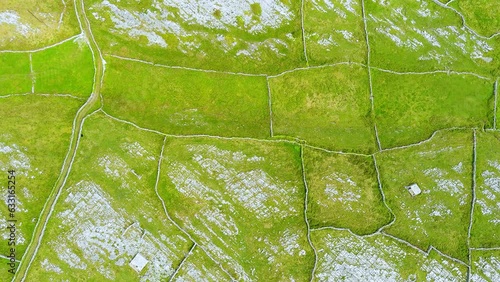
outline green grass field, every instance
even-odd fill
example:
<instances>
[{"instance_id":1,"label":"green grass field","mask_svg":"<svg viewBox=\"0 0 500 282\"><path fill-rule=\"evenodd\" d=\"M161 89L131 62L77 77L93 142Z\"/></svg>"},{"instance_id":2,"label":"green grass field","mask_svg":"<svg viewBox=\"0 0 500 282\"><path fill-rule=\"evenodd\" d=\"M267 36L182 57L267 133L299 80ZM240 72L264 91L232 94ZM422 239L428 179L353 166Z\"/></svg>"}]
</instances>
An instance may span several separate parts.
<instances>
[{"instance_id":1,"label":"green grass field","mask_svg":"<svg viewBox=\"0 0 500 282\"><path fill-rule=\"evenodd\" d=\"M44 241L28 274L28 281L44 281L69 279L99 281L126 281L142 279L157 281L168 278L188 251L190 243L186 236L169 221L163 211L161 202L155 193L158 160L163 138L158 135L137 130L131 126L112 121L101 114L88 118L85 122L77 156L67 183L47 227ZM139 276L128 264L137 253L141 253L150 262Z\"/></svg>"},{"instance_id":2,"label":"green grass field","mask_svg":"<svg viewBox=\"0 0 500 282\"><path fill-rule=\"evenodd\" d=\"M492 128L494 103L493 82L470 76L440 74L418 75L400 75L372 70L373 88L375 108L375 115L382 148L389 148L418 142L428 138L435 130L454 127L465 127Z\"/></svg>"},{"instance_id":3,"label":"green grass field","mask_svg":"<svg viewBox=\"0 0 500 282\"><path fill-rule=\"evenodd\" d=\"M18 221L16 235L17 240L16 251L17 259L20 259L29 243L40 212L56 180L69 145L70 136L73 118L82 102L74 99L54 97L26 96L24 97L13 97L0 99L0 107L10 115L2 115L0 122L2 130L0 137L0 168L5 177L5 185L7 185L7 171L12 169L16 171L16 195L17 209L14 217ZM0 208L0 217L3 221L1 234L2 238L8 238L9 231L5 222L9 217L7 205L2 204ZM0 244L0 253L7 254L9 247L6 239L4 244ZM7 273L7 266L1 270Z\"/></svg>"},{"instance_id":4,"label":"green grass field","mask_svg":"<svg viewBox=\"0 0 500 282\"><path fill-rule=\"evenodd\" d=\"M347 228L357 234L371 234L391 220L391 214L382 201L382 197L379 190L376 173L372 158L368 157L348 155L332 154L312 149L306 149L304 153L306 176L309 189L308 208L308 216L313 227L332 226L342 228Z\"/></svg>"},{"instance_id":5,"label":"green grass field","mask_svg":"<svg viewBox=\"0 0 500 282\"><path fill-rule=\"evenodd\" d=\"M498 247L500 240L500 228L499 224L500 218L500 207L497 205L500 197L500 189L498 185L500 178L500 166L499 162L500 156L498 150L500 143L500 134L496 133L489 133L479 132L477 138L477 161L476 165L477 169L476 176L476 198L473 223L471 233L471 243L473 247Z\"/></svg>"},{"instance_id":6,"label":"green grass field","mask_svg":"<svg viewBox=\"0 0 500 282\"><path fill-rule=\"evenodd\" d=\"M307 0L305 3L305 20L304 25L306 33L306 44L309 61L311 65L320 65L328 63L343 62L349 61L365 63L366 59L367 48L365 40L364 27L362 19L361 1L354 1L343 6L342 1L313 1Z\"/></svg>"},{"instance_id":7,"label":"green grass field","mask_svg":"<svg viewBox=\"0 0 500 282\"><path fill-rule=\"evenodd\" d=\"M299 147L291 144L254 142L224 141L209 139L186 139L168 139L164 152L159 189L172 217L196 239L237 280L246 280L251 279L272 281L281 279L303 281L309 277L314 262L313 253L306 239L306 227L304 221L304 195L305 191L302 180Z\"/></svg>"},{"instance_id":8,"label":"green grass field","mask_svg":"<svg viewBox=\"0 0 500 282\"><path fill-rule=\"evenodd\" d=\"M29 55L25 53L0 53L0 95L15 94L31 93L32 83L30 67Z\"/></svg>"},{"instance_id":9,"label":"green grass field","mask_svg":"<svg viewBox=\"0 0 500 282\"><path fill-rule=\"evenodd\" d=\"M349 65L338 65L338 66L292 72L275 78L270 79L272 102L274 136L284 135L295 137L305 140L309 144L335 150L341 150L359 152L373 152L375 148L375 137L372 124L370 98L367 73L365 68Z\"/></svg>"},{"instance_id":10,"label":"green grass field","mask_svg":"<svg viewBox=\"0 0 500 282\"><path fill-rule=\"evenodd\" d=\"M467 25L473 29L477 32L484 36L490 36L500 31L500 20L498 16L500 12L500 7L493 2L486 0L458 0L450 3L450 7L457 9L465 18Z\"/></svg>"},{"instance_id":11,"label":"green grass field","mask_svg":"<svg viewBox=\"0 0 500 282\"><path fill-rule=\"evenodd\" d=\"M33 65L33 70L35 74L35 93L50 94L68 94L68 93L82 97L86 97L90 96L92 89L94 73L92 54L84 38L79 38L43 51L37 52L32 55Z\"/></svg>"},{"instance_id":12,"label":"green grass field","mask_svg":"<svg viewBox=\"0 0 500 282\"><path fill-rule=\"evenodd\" d=\"M265 78L241 76L155 67L145 64L109 58L103 91L104 103L104 109L110 114L136 123L141 126L171 134L203 134L236 137L269 137L269 118L268 95Z\"/></svg>"},{"instance_id":13,"label":"green grass field","mask_svg":"<svg viewBox=\"0 0 500 282\"><path fill-rule=\"evenodd\" d=\"M427 255L387 237L380 235L362 238L353 236L346 231L321 230L312 232L312 239L318 250L318 266L315 276L316 280L321 281L331 280L336 281L371 281L375 278L384 281L465 281L467 273L466 266L445 258L435 251L432 251Z\"/></svg>"},{"instance_id":14,"label":"green grass field","mask_svg":"<svg viewBox=\"0 0 500 282\"><path fill-rule=\"evenodd\" d=\"M408 148L384 152L377 156L384 191L388 205L393 211L396 217L395 224L384 230L388 233L408 241L426 251L430 244L444 253L463 261L467 261L467 231L469 223L471 202L472 184L472 131L465 131L440 132L430 141L421 145ZM413 183L417 183L423 192L413 198L404 187Z\"/></svg>"}]
</instances>

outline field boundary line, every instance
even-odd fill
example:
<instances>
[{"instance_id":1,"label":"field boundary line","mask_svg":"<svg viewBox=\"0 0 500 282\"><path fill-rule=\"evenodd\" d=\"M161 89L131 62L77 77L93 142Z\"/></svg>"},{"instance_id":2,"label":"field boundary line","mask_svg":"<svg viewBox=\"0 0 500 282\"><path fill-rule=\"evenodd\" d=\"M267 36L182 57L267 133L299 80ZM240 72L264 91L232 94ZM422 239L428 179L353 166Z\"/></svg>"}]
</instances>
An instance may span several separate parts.
<instances>
[{"instance_id":1,"label":"field boundary line","mask_svg":"<svg viewBox=\"0 0 500 282\"><path fill-rule=\"evenodd\" d=\"M394 224L396 220L396 216L393 211L389 206L387 203L384 191L383 192L383 187L379 170L375 154L373 154L372 157L375 170L378 184L379 191L382 197L382 201L385 206L391 215L392 216L392 220L388 223L378 229L377 232L381 232L384 229Z\"/></svg>"},{"instance_id":2,"label":"field boundary line","mask_svg":"<svg viewBox=\"0 0 500 282\"><path fill-rule=\"evenodd\" d=\"M315 259L314 262L313 268L311 272L311 276L309 281L313 281L318 261L318 255L317 250L314 245L311 238L311 229L310 224L307 213L308 207L308 197L309 191L306 176L306 174L304 156L304 147L305 146L301 145L300 152L301 163L302 173L302 177L304 185L305 190L304 201L304 220L306 225L307 231L306 235L308 243L313 251Z\"/></svg>"},{"instance_id":3,"label":"field boundary line","mask_svg":"<svg viewBox=\"0 0 500 282\"><path fill-rule=\"evenodd\" d=\"M197 245L197 243L195 241L193 244L186 255L184 257L178 266L173 273L168 281L173 281L173 280L177 274L179 270L180 270L184 263L192 253L195 248Z\"/></svg>"},{"instance_id":4,"label":"field boundary line","mask_svg":"<svg viewBox=\"0 0 500 282\"><path fill-rule=\"evenodd\" d=\"M307 66L309 66L309 61L307 53L306 38L305 27L304 23L305 15L305 10L304 8L305 4L305 0L301 0L301 28L302 34L303 50L304 56L306 63Z\"/></svg>"},{"instance_id":5,"label":"field boundary line","mask_svg":"<svg viewBox=\"0 0 500 282\"><path fill-rule=\"evenodd\" d=\"M372 68L379 71L393 74L398 75L421 75L438 74L459 75L465 75L474 76L481 79L490 81L493 79L473 72L465 72L449 70L443 70L425 71L417 72L409 71L403 72L386 69L377 67L370 67Z\"/></svg>"},{"instance_id":6,"label":"field boundary line","mask_svg":"<svg viewBox=\"0 0 500 282\"><path fill-rule=\"evenodd\" d=\"M16 94L0 95L0 99L5 98L20 96L35 96L54 97L64 97L81 100L86 100L86 98L80 97L75 96L70 94L51 94L33 93L22 93L20 94Z\"/></svg>"},{"instance_id":7,"label":"field boundary line","mask_svg":"<svg viewBox=\"0 0 500 282\"><path fill-rule=\"evenodd\" d=\"M471 250L482 251L500 251L500 247L475 247L470 248Z\"/></svg>"},{"instance_id":8,"label":"field boundary line","mask_svg":"<svg viewBox=\"0 0 500 282\"><path fill-rule=\"evenodd\" d=\"M63 9L60 16L58 23L58 27L57 28L59 29L63 21L64 13L66 12L67 6L65 0L61 0L63 4Z\"/></svg>"},{"instance_id":9,"label":"field boundary line","mask_svg":"<svg viewBox=\"0 0 500 282\"><path fill-rule=\"evenodd\" d=\"M273 120L272 101L272 94L269 81L269 77L266 76L266 81L268 93L268 102L270 121L270 137L272 137L274 136L273 125Z\"/></svg>"},{"instance_id":10,"label":"field boundary line","mask_svg":"<svg viewBox=\"0 0 500 282\"><path fill-rule=\"evenodd\" d=\"M158 186L159 180L161 176L161 164L163 157L165 146L166 146L167 136L164 136L163 142L158 163L157 174L155 185L155 192L160 201L161 201L164 212L170 222L184 234L185 234L192 243L199 246L202 251L216 264L220 267L220 269L224 272L233 280L236 280L229 273L227 270L222 267L222 264L218 263L200 244L196 242L192 236L176 222L172 218L169 213L166 205L163 199L160 195L158 191Z\"/></svg>"},{"instance_id":11,"label":"field boundary line","mask_svg":"<svg viewBox=\"0 0 500 282\"><path fill-rule=\"evenodd\" d=\"M473 148L472 173L471 202L470 219L468 227L467 238L468 256L468 260L469 264L467 276L467 281L470 281L471 277L471 267L472 263L471 248L470 249L471 241L471 233L473 222L474 210L476 198L476 192L475 194L476 186L476 170L477 148L477 141L476 131L474 128L473 133Z\"/></svg>"},{"instance_id":12,"label":"field boundary line","mask_svg":"<svg viewBox=\"0 0 500 282\"><path fill-rule=\"evenodd\" d=\"M30 71L31 83L32 81L31 93L34 93L35 91L35 77L33 69L32 57L32 53L30 51L29 56Z\"/></svg>"},{"instance_id":13,"label":"field boundary line","mask_svg":"<svg viewBox=\"0 0 500 282\"><path fill-rule=\"evenodd\" d=\"M499 79L497 76L497 78L494 85L494 117L493 126L493 130L496 130L497 112L498 93L498 83Z\"/></svg>"},{"instance_id":14,"label":"field boundary line","mask_svg":"<svg viewBox=\"0 0 500 282\"><path fill-rule=\"evenodd\" d=\"M499 35L500 35L500 32L493 33L493 34L489 36L485 36L481 35L478 33L473 29L467 25L465 18L461 12L450 6L447 5L454 1L452 0L445 4L442 3L438 0L433 0L434 3L443 8L451 10L457 14L461 19L463 27L473 34L483 39L491 39Z\"/></svg>"},{"instance_id":15,"label":"field boundary line","mask_svg":"<svg viewBox=\"0 0 500 282\"><path fill-rule=\"evenodd\" d=\"M67 42L72 40L77 39L84 36L84 34L82 31L80 34L74 35L59 42L36 49L28 50L0 50L0 53L34 53L46 50L63 44Z\"/></svg>"},{"instance_id":16,"label":"field boundary line","mask_svg":"<svg viewBox=\"0 0 500 282\"><path fill-rule=\"evenodd\" d=\"M331 150L324 148L312 145L304 144L304 146L309 148L312 149L319 150L327 153L345 155L352 155L364 157L370 157L373 155L371 154L367 154L351 152L347 152Z\"/></svg>"},{"instance_id":17,"label":"field boundary line","mask_svg":"<svg viewBox=\"0 0 500 282\"><path fill-rule=\"evenodd\" d=\"M321 227L316 228L312 228L309 230L314 231L330 230L339 231L344 231L348 232L352 235L358 238L361 238L372 237L381 233L378 230L372 233L361 235L355 233L349 228L338 227L332 226L323 226Z\"/></svg>"},{"instance_id":18,"label":"field boundary line","mask_svg":"<svg viewBox=\"0 0 500 282\"><path fill-rule=\"evenodd\" d=\"M275 78L294 72L298 71L302 71L326 68L333 67L341 65L354 65L366 67L366 65L361 63L353 62L336 62L338 63L333 63L315 66L300 67L287 70L284 71L276 74L270 75L267 76L270 78Z\"/></svg>"}]
</instances>

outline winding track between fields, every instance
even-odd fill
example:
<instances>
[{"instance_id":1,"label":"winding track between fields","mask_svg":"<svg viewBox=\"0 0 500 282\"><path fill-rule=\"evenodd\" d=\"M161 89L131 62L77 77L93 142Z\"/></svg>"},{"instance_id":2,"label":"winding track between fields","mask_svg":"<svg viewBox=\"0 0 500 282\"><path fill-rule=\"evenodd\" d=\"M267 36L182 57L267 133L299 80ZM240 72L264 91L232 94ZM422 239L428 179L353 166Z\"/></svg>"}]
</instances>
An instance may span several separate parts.
<instances>
[{"instance_id":1,"label":"winding track between fields","mask_svg":"<svg viewBox=\"0 0 500 282\"><path fill-rule=\"evenodd\" d=\"M70 145L58 178L45 204L33 233L32 239L23 256L20 264L12 281L25 281L28 270L35 257L43 237L47 223L53 211L58 198L65 184L71 169L76 153L82 129L83 120L89 113L92 108L100 103L100 94L104 69L104 61L100 50L95 41L91 31L90 26L85 14L83 0L74 0L75 12L79 23L83 33L86 37L94 58L95 72L93 90L89 98L77 112L73 122Z\"/></svg>"}]
</instances>

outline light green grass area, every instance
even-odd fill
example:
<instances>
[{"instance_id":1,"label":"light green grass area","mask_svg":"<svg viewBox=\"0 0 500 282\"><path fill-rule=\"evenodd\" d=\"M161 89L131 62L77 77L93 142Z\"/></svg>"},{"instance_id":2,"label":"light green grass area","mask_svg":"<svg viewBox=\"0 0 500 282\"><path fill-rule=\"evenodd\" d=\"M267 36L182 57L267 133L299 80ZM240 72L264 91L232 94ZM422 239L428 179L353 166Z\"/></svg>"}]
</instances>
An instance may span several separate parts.
<instances>
[{"instance_id":1,"label":"light green grass area","mask_svg":"<svg viewBox=\"0 0 500 282\"><path fill-rule=\"evenodd\" d=\"M157 0L125 3L93 0L87 2L88 10L87 15L93 27L93 31L104 52L147 60L165 64L217 70L257 73L274 73L304 65L300 10L300 1L276 1L271 4L261 5L257 2L238 2L214 1L209 5L195 1L162 2Z\"/></svg>"},{"instance_id":2,"label":"light green grass area","mask_svg":"<svg viewBox=\"0 0 500 282\"><path fill-rule=\"evenodd\" d=\"M30 50L43 47L60 41L79 33L80 31L74 10L73 0L48 0L44 1L32 0L17 1L19 0L2 0L0 3L0 18L5 19L0 21L0 49L15 50Z\"/></svg>"},{"instance_id":3,"label":"light green grass area","mask_svg":"<svg viewBox=\"0 0 500 282\"><path fill-rule=\"evenodd\" d=\"M84 38L79 38L43 51L32 54L33 66L36 81L35 86L35 92L45 94L71 94L83 97L90 96L94 79L94 68L92 54Z\"/></svg>"},{"instance_id":4,"label":"light green grass area","mask_svg":"<svg viewBox=\"0 0 500 282\"><path fill-rule=\"evenodd\" d=\"M492 127L493 113L493 82L470 76L440 74L418 75L399 75L372 70L373 87L375 114L380 141L383 148L389 148L418 142L430 137L435 130L454 127Z\"/></svg>"},{"instance_id":5,"label":"light green grass area","mask_svg":"<svg viewBox=\"0 0 500 282\"><path fill-rule=\"evenodd\" d=\"M383 281L466 281L467 267L444 257L434 250L426 254L383 235L378 235L363 238L354 236L346 231L321 230L312 232L311 237L318 251L318 267L315 273L316 281L372 281L376 279Z\"/></svg>"},{"instance_id":6,"label":"light green grass area","mask_svg":"<svg viewBox=\"0 0 500 282\"><path fill-rule=\"evenodd\" d=\"M175 277L172 281L185 282L192 281L190 282L207 281L219 282L226 281L231 281L230 277L212 260L206 254L198 245L190 255L179 270Z\"/></svg>"},{"instance_id":7,"label":"light green grass area","mask_svg":"<svg viewBox=\"0 0 500 282\"><path fill-rule=\"evenodd\" d=\"M164 213L161 202L155 192L158 161L163 138L158 135L138 130L131 126L111 121L100 113L87 119L84 124L77 155L70 174L45 231L43 243L29 272L27 281L73 280L80 281L158 281L169 277L187 252L191 244L188 238L170 222ZM139 275L128 264L138 252L150 262Z\"/></svg>"},{"instance_id":8,"label":"light green grass area","mask_svg":"<svg viewBox=\"0 0 500 282\"><path fill-rule=\"evenodd\" d=\"M463 28L461 19L454 11L442 7L430 0L386 1L366 0L365 4L367 15L367 22L371 52L371 65L399 71L422 71L451 69L457 71L473 71L494 77L499 74L499 62L500 58L499 45L497 39L484 40Z\"/></svg>"},{"instance_id":9,"label":"light green grass area","mask_svg":"<svg viewBox=\"0 0 500 282\"><path fill-rule=\"evenodd\" d=\"M361 1L319 0L321 1L305 0L305 20L304 24L306 36L306 44L309 61L311 65L318 65L330 63L351 61L362 63L366 63L367 49L364 31L364 26L362 18Z\"/></svg>"},{"instance_id":10,"label":"light green grass area","mask_svg":"<svg viewBox=\"0 0 500 282\"><path fill-rule=\"evenodd\" d=\"M494 2L486 0L456 0L450 3L450 7L457 9L465 18L467 25L475 31L483 36L490 36L496 33L500 32L500 19L498 15L500 14L500 5Z\"/></svg>"},{"instance_id":11,"label":"light green grass area","mask_svg":"<svg viewBox=\"0 0 500 282\"><path fill-rule=\"evenodd\" d=\"M473 247L500 247L500 207L499 203L500 199L500 153L498 149L500 145L500 134L489 132L478 132L477 138L476 185L476 199L474 213L474 218L471 233L471 242Z\"/></svg>"},{"instance_id":12,"label":"light green grass area","mask_svg":"<svg viewBox=\"0 0 500 282\"><path fill-rule=\"evenodd\" d=\"M316 228L326 226L330 226L349 229L356 234L367 234L372 233L391 220L391 214L383 203L381 194L378 185L376 173L372 157L349 155L332 154L312 149L306 149L304 153L306 176L309 191L308 204L309 202L308 217L312 226Z\"/></svg>"},{"instance_id":13,"label":"light green grass area","mask_svg":"<svg viewBox=\"0 0 500 282\"><path fill-rule=\"evenodd\" d=\"M9 94L20 94L27 93L31 92L32 83L29 58L29 54L25 53L0 53L0 95Z\"/></svg>"},{"instance_id":14,"label":"light green grass area","mask_svg":"<svg viewBox=\"0 0 500 282\"><path fill-rule=\"evenodd\" d=\"M421 145L380 153L377 157L383 187L387 203L397 217L394 224L386 229L388 233L403 239L426 251L430 244L444 253L467 262L467 232L470 219L471 196L472 190L472 131L438 132L430 141ZM405 187L413 183L419 184L422 194L412 197Z\"/></svg>"},{"instance_id":15,"label":"light green grass area","mask_svg":"<svg viewBox=\"0 0 500 282\"><path fill-rule=\"evenodd\" d=\"M4 203L7 203L7 171L12 169L16 171L16 180L15 187L17 208L15 214L17 228L16 233L17 242L16 249L17 258L19 261L31 239L34 228L47 197L51 191L59 173L69 145L73 118L82 102L74 99L55 97L24 96L0 99L0 107L3 113L0 122L1 131L0 138L0 170L4 178L1 187L6 189L1 193L6 197ZM6 204L1 204L0 209L1 231L0 238L8 238L10 232L7 228L6 220L10 218ZM7 254L10 247L6 239L0 246L0 254ZM2 263L1 271L7 273L8 266Z\"/></svg>"},{"instance_id":16,"label":"light green grass area","mask_svg":"<svg viewBox=\"0 0 500 282\"><path fill-rule=\"evenodd\" d=\"M300 157L300 147L291 144L243 141L224 141L206 138L186 139L168 139L164 152L159 190L172 217L184 228L237 280L277 281L275 280L300 281L308 280L314 261L313 252L307 242L304 218L304 199L305 189L302 181Z\"/></svg>"},{"instance_id":17,"label":"light green grass area","mask_svg":"<svg viewBox=\"0 0 500 282\"><path fill-rule=\"evenodd\" d=\"M107 67L103 92L104 102L104 108L108 113L135 123L141 126L171 134L204 134L224 136L251 137L269 138L269 117L268 94L265 77L251 77L155 67L145 64L109 58Z\"/></svg>"},{"instance_id":18,"label":"light green grass area","mask_svg":"<svg viewBox=\"0 0 500 282\"><path fill-rule=\"evenodd\" d=\"M491 281L500 281L500 250L485 251L473 250L471 254L472 261L471 270L471 277L470 281L474 282Z\"/></svg>"},{"instance_id":19,"label":"light green grass area","mask_svg":"<svg viewBox=\"0 0 500 282\"><path fill-rule=\"evenodd\" d=\"M270 79L272 102L274 135L284 135L296 137L305 140L309 144L335 150L340 150L360 152L373 152L375 148L375 140L370 112L371 108L367 73L365 68L352 65L338 65L338 66L292 72L275 78Z\"/></svg>"}]
</instances>

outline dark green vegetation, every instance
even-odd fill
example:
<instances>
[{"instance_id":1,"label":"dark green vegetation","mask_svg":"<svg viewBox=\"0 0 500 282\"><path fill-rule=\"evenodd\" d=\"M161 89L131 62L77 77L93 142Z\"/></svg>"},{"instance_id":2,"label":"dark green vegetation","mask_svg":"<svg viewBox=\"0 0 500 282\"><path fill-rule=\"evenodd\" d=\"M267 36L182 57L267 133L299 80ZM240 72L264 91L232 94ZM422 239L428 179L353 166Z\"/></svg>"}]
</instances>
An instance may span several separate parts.
<instances>
[{"instance_id":1,"label":"dark green vegetation","mask_svg":"<svg viewBox=\"0 0 500 282\"><path fill-rule=\"evenodd\" d=\"M150 262L141 273L152 281L158 281L168 278L187 252L190 244L186 236L171 223L164 213L161 202L155 192L158 160L163 138L158 135L138 130L131 126L112 121L100 113L86 119L76 158L71 173L46 229L45 239L29 272L28 281L41 281L69 279L101 281L125 281L136 280L140 277L128 264L136 253L142 253ZM60 266L61 272L50 270L50 265Z\"/></svg>"},{"instance_id":2,"label":"dark green vegetation","mask_svg":"<svg viewBox=\"0 0 500 282\"><path fill-rule=\"evenodd\" d=\"M270 79L272 102L274 136L285 135L306 140L309 144L335 150L342 150L360 152L373 152L375 148L375 140L371 116L370 96L368 88L368 77L365 68L354 65L338 65L338 66L292 72Z\"/></svg>"},{"instance_id":3,"label":"dark green vegetation","mask_svg":"<svg viewBox=\"0 0 500 282\"><path fill-rule=\"evenodd\" d=\"M0 95L9 94L22 94L31 92L32 83L29 58L29 54L25 53L0 53Z\"/></svg>"},{"instance_id":4,"label":"dark green vegetation","mask_svg":"<svg viewBox=\"0 0 500 282\"><path fill-rule=\"evenodd\" d=\"M2 131L0 135L0 168L5 177L5 181L2 186L7 184L7 171L13 168L16 172L16 187L17 209L15 216L18 222L17 227L17 236L18 240L16 248L17 258L20 259L31 239L34 227L37 222L38 217L55 182L66 154L72 128L73 118L82 102L74 99L57 97L21 96L0 99L0 107L5 113L0 120ZM10 218L6 204L1 204L0 209L0 215L2 219ZM0 253L7 254L9 246L6 239L0 246ZM3 228L1 232L2 238L6 238L9 233L9 229ZM7 272L7 268L2 268L2 272Z\"/></svg>"},{"instance_id":5,"label":"dark green vegetation","mask_svg":"<svg viewBox=\"0 0 500 282\"><path fill-rule=\"evenodd\" d=\"M33 64L33 69L35 76L35 93L50 94L66 94L70 93L78 96L87 97L91 94L94 74L94 70L92 58L92 54L84 38L79 38L46 50L34 53L32 56Z\"/></svg>"},{"instance_id":6,"label":"dark green vegetation","mask_svg":"<svg viewBox=\"0 0 500 282\"><path fill-rule=\"evenodd\" d=\"M282 279L300 281L307 280L314 262L313 252L307 241L303 210L305 191L302 180L299 147L291 144L231 141L221 141L209 138L169 139L165 147L161 170L161 178L158 189L166 204L172 217L203 246L237 280L246 280L250 279L274 281Z\"/></svg>"},{"instance_id":7,"label":"dark green vegetation","mask_svg":"<svg viewBox=\"0 0 500 282\"><path fill-rule=\"evenodd\" d=\"M376 122L382 147L387 148L419 142L429 137L435 130L454 127L466 127L491 128L493 119L493 82L477 78L473 76L449 75L444 73L424 75L400 75L372 70Z\"/></svg>"},{"instance_id":8,"label":"dark green vegetation","mask_svg":"<svg viewBox=\"0 0 500 282\"><path fill-rule=\"evenodd\" d=\"M204 134L224 136L253 137L269 137L269 118L268 95L265 78L232 75L155 67L146 64L110 58L108 64L103 91L104 101L104 109L110 114L130 121L144 127L161 131L170 134Z\"/></svg>"},{"instance_id":9,"label":"dark green vegetation","mask_svg":"<svg viewBox=\"0 0 500 282\"><path fill-rule=\"evenodd\" d=\"M466 262L468 253L467 246L467 235L470 216L472 183L472 131L459 131L439 132L430 141L420 145L407 148L384 152L377 155L380 172L387 203L397 217L395 223L385 230L390 234L403 239L426 251L430 244L444 253ZM413 198L404 187L413 183L417 183L423 192Z\"/></svg>"},{"instance_id":10,"label":"dark green vegetation","mask_svg":"<svg viewBox=\"0 0 500 282\"><path fill-rule=\"evenodd\" d=\"M391 214L383 203L378 185L376 173L372 157L333 154L307 148L304 153L307 183L309 188L308 209L308 216L313 227L332 226L342 228L347 228L360 235L373 233L391 220Z\"/></svg>"},{"instance_id":11,"label":"dark green vegetation","mask_svg":"<svg viewBox=\"0 0 500 282\"><path fill-rule=\"evenodd\" d=\"M477 169L476 176L476 198L473 222L471 233L471 242L473 247L496 247L500 246L500 226L498 222L500 219L500 208L498 204L500 200L500 153L498 149L500 146L500 135L497 133L483 132L479 132L477 140L477 160L476 165Z\"/></svg>"}]
</instances>

